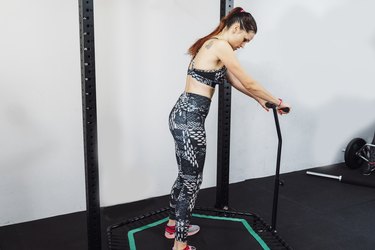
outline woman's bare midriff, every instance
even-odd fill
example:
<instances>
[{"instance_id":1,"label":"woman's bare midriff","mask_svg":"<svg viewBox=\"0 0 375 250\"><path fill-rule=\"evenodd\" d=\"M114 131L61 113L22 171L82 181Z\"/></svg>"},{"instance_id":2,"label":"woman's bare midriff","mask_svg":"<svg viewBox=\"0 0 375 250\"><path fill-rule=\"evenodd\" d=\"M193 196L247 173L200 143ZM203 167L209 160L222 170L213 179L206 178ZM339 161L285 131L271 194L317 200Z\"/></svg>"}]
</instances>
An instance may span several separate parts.
<instances>
[{"instance_id":1,"label":"woman's bare midriff","mask_svg":"<svg viewBox=\"0 0 375 250\"><path fill-rule=\"evenodd\" d=\"M199 82L190 76L187 76L186 83L185 92L192 93L200 95L207 97L211 99L215 91L215 89L211 87Z\"/></svg>"}]
</instances>

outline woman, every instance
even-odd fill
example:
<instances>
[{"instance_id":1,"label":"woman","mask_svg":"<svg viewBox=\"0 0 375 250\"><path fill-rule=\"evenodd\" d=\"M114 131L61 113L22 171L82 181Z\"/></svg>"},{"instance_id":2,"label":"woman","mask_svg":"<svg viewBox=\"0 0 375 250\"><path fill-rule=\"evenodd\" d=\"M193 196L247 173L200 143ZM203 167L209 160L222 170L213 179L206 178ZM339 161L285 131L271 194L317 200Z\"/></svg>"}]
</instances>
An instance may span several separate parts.
<instances>
[{"instance_id":1,"label":"woman","mask_svg":"<svg viewBox=\"0 0 375 250\"><path fill-rule=\"evenodd\" d=\"M199 231L199 226L190 225L190 218L201 183L206 150L206 138L204 126L205 119L208 113L212 96L213 96L216 84L223 84L225 77L237 89L246 95L256 100L262 107L268 111L264 103L269 102L276 104L280 114L285 113L280 109L290 106L272 95L245 72L236 58L234 51L243 47L252 40L257 31L257 25L250 13L246 12L238 6L222 19L218 27L210 34L200 39L190 47L188 52L192 57L187 74L185 91L179 98L172 110L169 117L169 127L175 141L176 155L178 166L178 176L172 188L170 200L170 214L168 224L166 225L165 236L170 239L175 239L173 250L193 250L197 248L187 245L187 236L195 234Z\"/></svg>"}]
</instances>

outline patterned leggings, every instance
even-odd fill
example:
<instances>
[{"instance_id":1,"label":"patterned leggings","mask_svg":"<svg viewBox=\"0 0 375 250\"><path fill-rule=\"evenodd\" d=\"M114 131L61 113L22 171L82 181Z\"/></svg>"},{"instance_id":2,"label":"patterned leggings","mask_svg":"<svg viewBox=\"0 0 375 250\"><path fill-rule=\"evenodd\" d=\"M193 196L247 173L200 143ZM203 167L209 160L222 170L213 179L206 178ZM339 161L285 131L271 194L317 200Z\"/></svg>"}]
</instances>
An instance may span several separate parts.
<instances>
[{"instance_id":1,"label":"patterned leggings","mask_svg":"<svg viewBox=\"0 0 375 250\"><path fill-rule=\"evenodd\" d=\"M178 167L178 176L172 188L170 198L170 214L169 218L176 221L176 230L175 239L182 242L186 242L187 235L192 211L194 207L196 198L202 182L203 166L204 166L206 151L206 135L204 125L205 119L208 113L211 101L209 98L196 94L184 92L179 98L172 110L169 117L169 127L175 142L175 148Z\"/></svg>"}]
</instances>

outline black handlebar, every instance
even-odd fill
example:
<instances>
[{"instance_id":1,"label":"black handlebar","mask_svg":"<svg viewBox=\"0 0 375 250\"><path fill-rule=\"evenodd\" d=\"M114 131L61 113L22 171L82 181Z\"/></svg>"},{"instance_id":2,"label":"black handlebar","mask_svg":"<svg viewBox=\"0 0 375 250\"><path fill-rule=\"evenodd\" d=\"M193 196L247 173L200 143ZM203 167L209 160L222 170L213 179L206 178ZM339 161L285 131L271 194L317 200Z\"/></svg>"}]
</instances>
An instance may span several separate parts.
<instances>
[{"instance_id":1,"label":"black handlebar","mask_svg":"<svg viewBox=\"0 0 375 250\"><path fill-rule=\"evenodd\" d=\"M275 104L268 102L265 104L266 107L272 109L276 109L277 107ZM279 109L286 113L289 113L290 109L291 108L286 107Z\"/></svg>"}]
</instances>

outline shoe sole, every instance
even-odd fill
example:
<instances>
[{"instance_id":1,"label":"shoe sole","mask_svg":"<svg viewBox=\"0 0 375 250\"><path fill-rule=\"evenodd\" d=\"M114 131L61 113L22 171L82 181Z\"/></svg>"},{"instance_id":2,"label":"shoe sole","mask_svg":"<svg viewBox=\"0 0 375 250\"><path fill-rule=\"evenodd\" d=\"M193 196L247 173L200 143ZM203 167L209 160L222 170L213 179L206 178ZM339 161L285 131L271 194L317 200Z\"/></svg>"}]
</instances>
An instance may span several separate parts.
<instances>
[{"instance_id":1,"label":"shoe sole","mask_svg":"<svg viewBox=\"0 0 375 250\"><path fill-rule=\"evenodd\" d=\"M165 237L168 239L174 239L175 237L175 233L171 234L167 232L165 232ZM196 231L188 233L188 236L191 236L196 234L201 230L199 229Z\"/></svg>"}]
</instances>

